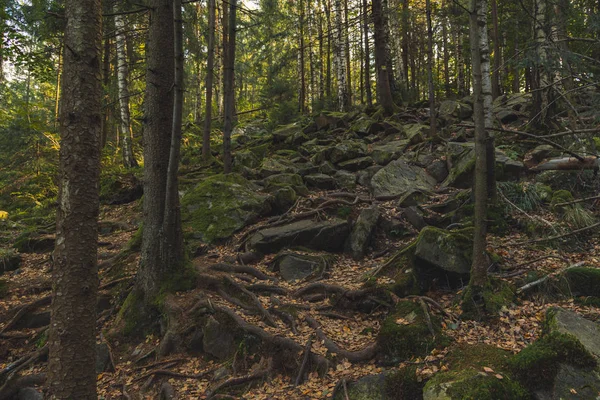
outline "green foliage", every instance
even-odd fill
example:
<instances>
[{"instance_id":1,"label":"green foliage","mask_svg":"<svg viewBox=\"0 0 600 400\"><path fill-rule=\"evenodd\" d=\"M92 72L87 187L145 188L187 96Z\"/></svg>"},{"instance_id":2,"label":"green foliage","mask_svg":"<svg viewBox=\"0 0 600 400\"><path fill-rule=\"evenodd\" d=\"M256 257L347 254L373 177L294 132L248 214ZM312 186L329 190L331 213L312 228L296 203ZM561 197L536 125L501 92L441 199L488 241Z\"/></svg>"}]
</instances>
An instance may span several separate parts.
<instances>
[{"instance_id":1,"label":"green foliage","mask_svg":"<svg viewBox=\"0 0 600 400\"><path fill-rule=\"evenodd\" d=\"M498 182L498 188L505 197L518 207L525 211L534 211L539 209L542 205L548 194L548 190L552 190L550 188L544 185L534 184L527 182ZM508 203L505 207L508 212L511 207Z\"/></svg>"},{"instance_id":2,"label":"green foliage","mask_svg":"<svg viewBox=\"0 0 600 400\"><path fill-rule=\"evenodd\" d=\"M336 211L336 215L341 218L344 219L348 218L352 212L352 207L348 206L340 206L342 207L338 207Z\"/></svg>"},{"instance_id":3,"label":"green foliage","mask_svg":"<svg viewBox=\"0 0 600 400\"><path fill-rule=\"evenodd\" d=\"M586 227L594 224L596 220L592 212L586 209L580 204L573 204L563 208L563 217L566 222L572 226L577 229Z\"/></svg>"},{"instance_id":4,"label":"green foliage","mask_svg":"<svg viewBox=\"0 0 600 400\"><path fill-rule=\"evenodd\" d=\"M501 308L510 304L514 299L514 288L507 283L499 279L488 279L487 284L483 287L479 287L469 284L463 294L462 302L463 318L468 319L480 320L488 317L497 315Z\"/></svg>"}]
</instances>

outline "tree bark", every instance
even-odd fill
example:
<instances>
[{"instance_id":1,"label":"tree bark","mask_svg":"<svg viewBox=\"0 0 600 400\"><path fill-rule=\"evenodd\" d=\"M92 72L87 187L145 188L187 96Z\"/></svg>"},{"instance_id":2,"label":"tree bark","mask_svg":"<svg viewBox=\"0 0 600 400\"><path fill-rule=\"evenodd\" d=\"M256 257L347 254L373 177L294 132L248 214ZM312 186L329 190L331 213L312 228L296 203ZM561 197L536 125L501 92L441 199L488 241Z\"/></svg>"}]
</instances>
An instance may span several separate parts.
<instances>
[{"instance_id":1,"label":"tree bark","mask_svg":"<svg viewBox=\"0 0 600 400\"><path fill-rule=\"evenodd\" d=\"M333 62L337 81L337 102L338 110L342 112L347 111L349 104L347 80L347 76L345 50L345 41L343 33L344 29L343 10L341 0L335 0L335 39L333 43L334 45L334 58Z\"/></svg>"},{"instance_id":2,"label":"tree bark","mask_svg":"<svg viewBox=\"0 0 600 400\"><path fill-rule=\"evenodd\" d=\"M203 158L206 162L211 157L210 142L212 115L212 98L213 86L214 64L215 42L215 29L216 9L215 0L208 0L208 46L206 82L206 96L205 115L202 152Z\"/></svg>"},{"instance_id":3,"label":"tree bark","mask_svg":"<svg viewBox=\"0 0 600 400\"><path fill-rule=\"evenodd\" d=\"M435 95L435 90L433 78L433 66L434 62L433 55L433 35L431 1L430 0L426 0L426 17L427 21L428 53L427 72L428 70L428 83L430 114L430 131L431 137L435 137L436 133L436 118Z\"/></svg>"},{"instance_id":4,"label":"tree bark","mask_svg":"<svg viewBox=\"0 0 600 400\"><path fill-rule=\"evenodd\" d=\"M129 98L128 79L129 71L126 53L125 23L123 15L118 13L118 9L115 5L113 10L116 14L114 18L116 32L115 33L117 56L118 92L120 108L120 124L122 139L122 149L123 163L124 167L129 168L137 167L138 164L133 154L131 125L130 118Z\"/></svg>"},{"instance_id":5,"label":"tree bark","mask_svg":"<svg viewBox=\"0 0 600 400\"><path fill-rule=\"evenodd\" d=\"M362 0L363 11L363 15L364 45L365 52L364 61L364 84L367 104L370 108L372 105L371 77L370 66L371 63L370 58L369 31L369 19L368 0Z\"/></svg>"},{"instance_id":6,"label":"tree bark","mask_svg":"<svg viewBox=\"0 0 600 400\"><path fill-rule=\"evenodd\" d=\"M143 235L140 264L134 294L141 302L143 314L151 315L155 312L156 300L167 277L176 269L177 265L167 265L163 264L162 244L165 239L163 224L165 217L165 210L167 179L173 123L174 87L175 66L173 0L149 0L150 18L146 51L147 64L144 127L144 168Z\"/></svg>"},{"instance_id":7,"label":"tree bark","mask_svg":"<svg viewBox=\"0 0 600 400\"><path fill-rule=\"evenodd\" d=\"M473 257L469 287L482 289L487 284L487 272L486 241L487 227L486 219L487 213L487 179L485 112L483 93L483 76L481 48L480 26L479 11L485 7L485 0L472 0L472 4L470 28L472 68L474 107L475 137L475 151L476 155L475 168L474 197L475 195ZM471 301L477 299L467 299Z\"/></svg>"},{"instance_id":8,"label":"tree bark","mask_svg":"<svg viewBox=\"0 0 600 400\"><path fill-rule=\"evenodd\" d=\"M102 124L101 40L102 40L100 0L66 0L65 5L66 26L65 31L64 73L62 81L63 93L60 114L61 145L60 150L60 169L56 245L54 254L52 315L49 333L49 355L48 378L51 399L97 399L95 366L96 348L96 298L98 286L97 263L97 242L98 234L100 143Z\"/></svg>"},{"instance_id":9,"label":"tree bark","mask_svg":"<svg viewBox=\"0 0 600 400\"><path fill-rule=\"evenodd\" d=\"M491 0L492 16L492 26L494 49L494 67L492 73L492 95L493 99L494 99L501 95L500 75L500 71L502 63L502 56L500 46L500 36L498 22L498 11L497 0Z\"/></svg>"},{"instance_id":10,"label":"tree bark","mask_svg":"<svg viewBox=\"0 0 600 400\"><path fill-rule=\"evenodd\" d=\"M389 77L389 73L387 69L387 61L386 52L388 35L387 34L387 27L386 18L384 14L381 0L372 0L372 8L374 27L375 53L375 62L377 74L377 93L380 106L383 108L385 115L392 115L394 111L394 103L392 97Z\"/></svg>"},{"instance_id":11,"label":"tree bark","mask_svg":"<svg viewBox=\"0 0 600 400\"><path fill-rule=\"evenodd\" d=\"M298 75L299 81L298 106L298 110L302 115L306 110L305 106L306 104L306 90L305 67L305 58L304 25L304 0L299 0L298 4L299 18L298 47Z\"/></svg>"},{"instance_id":12,"label":"tree bark","mask_svg":"<svg viewBox=\"0 0 600 400\"><path fill-rule=\"evenodd\" d=\"M230 173L232 168L231 139L231 135L233 128L235 94L234 87L234 71L235 59L236 37L236 20L237 0L229 0L230 5L228 27L228 39L225 51L227 53L226 58L226 63L224 66L224 123L223 134L224 136L223 151L224 173Z\"/></svg>"}]
</instances>

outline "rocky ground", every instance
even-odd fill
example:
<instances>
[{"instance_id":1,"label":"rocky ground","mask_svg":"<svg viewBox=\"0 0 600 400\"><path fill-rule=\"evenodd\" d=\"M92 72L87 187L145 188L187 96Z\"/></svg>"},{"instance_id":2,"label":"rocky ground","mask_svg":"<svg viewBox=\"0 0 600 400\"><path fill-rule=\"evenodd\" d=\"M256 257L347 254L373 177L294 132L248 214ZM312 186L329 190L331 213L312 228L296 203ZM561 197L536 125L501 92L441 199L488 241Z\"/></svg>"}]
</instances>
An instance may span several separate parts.
<instances>
[{"instance_id":1,"label":"rocky ground","mask_svg":"<svg viewBox=\"0 0 600 400\"><path fill-rule=\"evenodd\" d=\"M490 319L466 319L460 307L461 294L469 278L472 237L470 188L474 161L469 102L443 102L439 111L444 128L438 137L429 138L425 112L414 110L383 120L376 111L345 114L328 113L269 132L261 123L245 124L235 133L235 174L219 175L219 161L201 164L193 153L184 154L181 177L184 232L196 278L191 290L176 293L165 301L166 319L153 333L134 339L114 323L135 276L140 240L139 182L132 176L114 178L103 195L99 257L101 289L98 305L98 385L101 398L162 398L336 399L499 398L595 398L600 379L594 369L599 352L597 329L600 280L598 239L588 227L595 225L595 199L574 203L574 197L593 197L599 188L592 170L539 172L547 159L564 157L563 142L552 145L514 140L520 135L504 131L497 139L498 205L490 210L489 256L495 314ZM17 250L3 250L0 323L0 400L15 395L13 388L33 386L43 381L51 274L52 227L26 232L11 242ZM519 132L528 102L517 97L498 100L496 116L505 130ZM31 399L40 394L33 389L17 394L18 399Z\"/></svg>"}]
</instances>

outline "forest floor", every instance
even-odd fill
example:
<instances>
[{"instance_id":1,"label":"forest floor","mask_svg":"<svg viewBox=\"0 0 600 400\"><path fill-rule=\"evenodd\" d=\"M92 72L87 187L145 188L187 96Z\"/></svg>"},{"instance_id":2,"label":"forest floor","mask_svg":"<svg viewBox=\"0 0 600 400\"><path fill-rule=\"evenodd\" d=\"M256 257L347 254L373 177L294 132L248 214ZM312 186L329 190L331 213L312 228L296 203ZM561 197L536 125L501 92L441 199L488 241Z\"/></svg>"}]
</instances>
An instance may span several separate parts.
<instances>
[{"instance_id":1,"label":"forest floor","mask_svg":"<svg viewBox=\"0 0 600 400\"><path fill-rule=\"evenodd\" d=\"M161 338L151 335L138 342L108 340L114 371L101 373L98 377L98 391L102 399L142 398L157 399L160 381L167 380L181 399L202 399L217 385L220 368L224 366L236 370L235 362L220 363L185 353L174 353L157 361L154 354ZM207 296L214 304L234 310L247 321L271 334L288 337L304 347L315 330L306 323L306 316L314 318L327 336L341 347L350 351L360 350L372 344L386 313L383 309L367 315L356 311L338 311L330 309L330 299L308 302L291 295L307 283L288 283L278 279L268 266L274 256L268 256L253 266L286 290L286 294L258 297L266 310L276 302L298 304L305 309L298 317L295 331L278 319L273 327L256 315L248 315L242 308L225 301L221 296L199 289L175 294L174 299L184 317L201 296ZM460 321L459 292L440 289L423 294L439 303L447 314L435 308L431 311L442 319L443 333L454 339L455 343L485 343L516 353L538 338L546 309L555 305L573 310L594 321L600 321L600 310L594 307L578 305L570 299L550 303L542 295L522 296L519 301L503 309L498 317L484 322ZM5 329L17 310L25 304L35 304L50 295L51 277L49 253L23 255L23 263L18 273L7 275L10 291L0 302L0 371L37 349L46 330L45 324L33 329ZM597 239L587 245L590 251L559 251L523 243L527 238L516 232L503 237L489 236L489 250L503 256L503 279L514 282L520 277L535 270L541 276L556 273L573 264L584 261L590 265L600 265L600 243ZM359 377L380 372L382 368L373 361L351 363L346 360L339 363L322 377L313 371L302 384L294 386L294 377L272 373L259 380L251 380L230 398L259 399L317 399L330 398L339 382L350 382ZM128 205L102 206L101 222L119 221L121 229L100 235L99 261L101 285L107 285L101 292L114 297L113 284L122 284L135 274L139 254L134 253L123 262L125 279L111 283L112 260L123 250L135 232L141 217L137 202ZM346 255L337 255L337 260L322 278L321 283L340 285L349 290L361 288L366 273L386 262L393 250L377 258L368 257L358 263ZM193 259L194 265L200 269L219 262L229 262L237 253L239 242L251 225L224 245L209 248L207 253ZM419 378L425 380L437 372L448 369L445 359L447 350L433 350L427 357L411 359L397 366L416 365ZM112 327L117 314L115 306L100 314L98 341L106 341L105 333ZM374 254L400 248L410 240L379 239ZM312 340L312 352L325 356L328 351L322 340ZM238 276L234 278L240 284L247 285L260 282L255 276ZM32 364L23 371L26 375L44 371L44 364ZM394 213L394 201L377 204L385 212ZM33 307L29 310L39 315L48 310L48 304L42 302L41 307ZM327 192L312 192L309 197L327 197ZM261 362L251 357L240 362Z\"/></svg>"}]
</instances>

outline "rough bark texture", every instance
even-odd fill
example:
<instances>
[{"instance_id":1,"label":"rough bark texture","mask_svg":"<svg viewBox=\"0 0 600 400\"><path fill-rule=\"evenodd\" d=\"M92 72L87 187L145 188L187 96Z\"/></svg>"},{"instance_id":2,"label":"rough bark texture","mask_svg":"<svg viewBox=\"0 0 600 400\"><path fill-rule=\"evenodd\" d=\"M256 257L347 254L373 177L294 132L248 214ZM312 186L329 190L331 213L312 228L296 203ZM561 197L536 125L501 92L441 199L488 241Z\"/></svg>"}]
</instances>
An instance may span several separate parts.
<instances>
[{"instance_id":1,"label":"rough bark texture","mask_svg":"<svg viewBox=\"0 0 600 400\"><path fill-rule=\"evenodd\" d=\"M231 133L233 129L234 108L235 104L234 77L235 54L236 42L236 8L237 0L228 0L230 5L228 27L228 37L227 46L224 50L226 54L224 68L224 125L223 132L224 136L223 149L224 172L227 173L231 172L232 165L231 142Z\"/></svg>"},{"instance_id":2,"label":"rough bark texture","mask_svg":"<svg viewBox=\"0 0 600 400\"><path fill-rule=\"evenodd\" d=\"M50 326L48 380L51 399L97 399L95 364L96 340L96 297L98 285L97 266L97 223L99 203L99 175L100 143L102 120L101 105L102 97L101 74L101 5L99 0L67 0L65 6L66 17L63 92L60 119L61 144L60 162L59 199L57 210L57 238L54 256L52 318Z\"/></svg>"},{"instance_id":3,"label":"rough bark texture","mask_svg":"<svg viewBox=\"0 0 600 400\"><path fill-rule=\"evenodd\" d=\"M344 32L343 11L341 0L335 0L335 40L333 41L334 47L334 67L337 80L337 102L339 111L345 111L348 109L349 99L346 70L345 43L343 32Z\"/></svg>"},{"instance_id":4,"label":"rough bark texture","mask_svg":"<svg viewBox=\"0 0 600 400\"><path fill-rule=\"evenodd\" d=\"M492 73L492 96L494 99L501 95L500 75L500 71L502 64L502 56L500 48L500 36L498 22L498 13L497 0L491 0L492 16L492 27L494 47L494 67Z\"/></svg>"},{"instance_id":5,"label":"rough bark texture","mask_svg":"<svg viewBox=\"0 0 600 400\"><path fill-rule=\"evenodd\" d=\"M116 14L114 18L116 31L115 33L117 60L118 90L120 109L120 123L122 139L122 149L123 163L126 168L132 168L138 165L133 153L129 103L128 75L129 71L126 53L126 48L125 25L124 15L117 14L118 12L116 5L113 10Z\"/></svg>"},{"instance_id":6,"label":"rough bark texture","mask_svg":"<svg viewBox=\"0 0 600 400\"><path fill-rule=\"evenodd\" d=\"M430 0L426 0L427 31L428 33L428 60L427 64L428 80L428 88L430 112L430 133L433 138L436 134L436 118L435 95L435 90L433 76L434 56L433 58L434 47L433 36L432 15L431 4Z\"/></svg>"},{"instance_id":7,"label":"rough bark texture","mask_svg":"<svg viewBox=\"0 0 600 400\"><path fill-rule=\"evenodd\" d=\"M387 62L386 52L388 36L387 33L387 25L381 0L372 0L372 8L374 27L375 53L375 62L377 74L377 96L381 107L383 108L386 115L391 115L394 111L394 105L391 92L389 73L387 70Z\"/></svg>"},{"instance_id":8,"label":"rough bark texture","mask_svg":"<svg viewBox=\"0 0 600 400\"><path fill-rule=\"evenodd\" d=\"M206 82L206 103L204 127L202 152L204 160L208 160L211 156L210 149L210 140L212 116L212 98L213 84L214 64L215 42L215 29L216 9L215 0L208 0L208 51Z\"/></svg>"},{"instance_id":9,"label":"rough bark texture","mask_svg":"<svg viewBox=\"0 0 600 400\"><path fill-rule=\"evenodd\" d=\"M165 215L165 208L167 177L171 141L174 74L173 5L172 0L151 0L149 4L150 10L150 21L147 45L147 78L144 123L144 192L143 211L144 215L143 234L140 266L136 283L136 291L144 305L154 304L169 269L168 265L163 264L160 244L163 239L163 223Z\"/></svg>"},{"instance_id":10,"label":"rough bark texture","mask_svg":"<svg viewBox=\"0 0 600 400\"><path fill-rule=\"evenodd\" d=\"M552 90L551 84L552 80L548 67L546 23L546 0L535 0L535 28L534 26L537 64L533 72L532 90L533 94L533 104L531 118L533 125L537 128L541 128L547 125L550 115L549 110L551 103L550 99Z\"/></svg>"},{"instance_id":11,"label":"rough bark texture","mask_svg":"<svg viewBox=\"0 0 600 400\"><path fill-rule=\"evenodd\" d=\"M474 107L475 137L475 153L476 151L474 194L475 198L474 219L474 234L473 257L471 271L470 286L476 288L483 288L487 280L486 233L487 196L486 145L485 117L482 79L481 50L481 42L478 11L485 6L481 4L486 0L472 0L471 29L470 28Z\"/></svg>"},{"instance_id":12,"label":"rough bark texture","mask_svg":"<svg viewBox=\"0 0 600 400\"><path fill-rule=\"evenodd\" d=\"M364 89L365 87L367 105L372 107L371 75L370 68L370 55L369 32L369 15L368 4L367 0L362 0L363 14L364 24L363 22L364 46Z\"/></svg>"}]
</instances>

